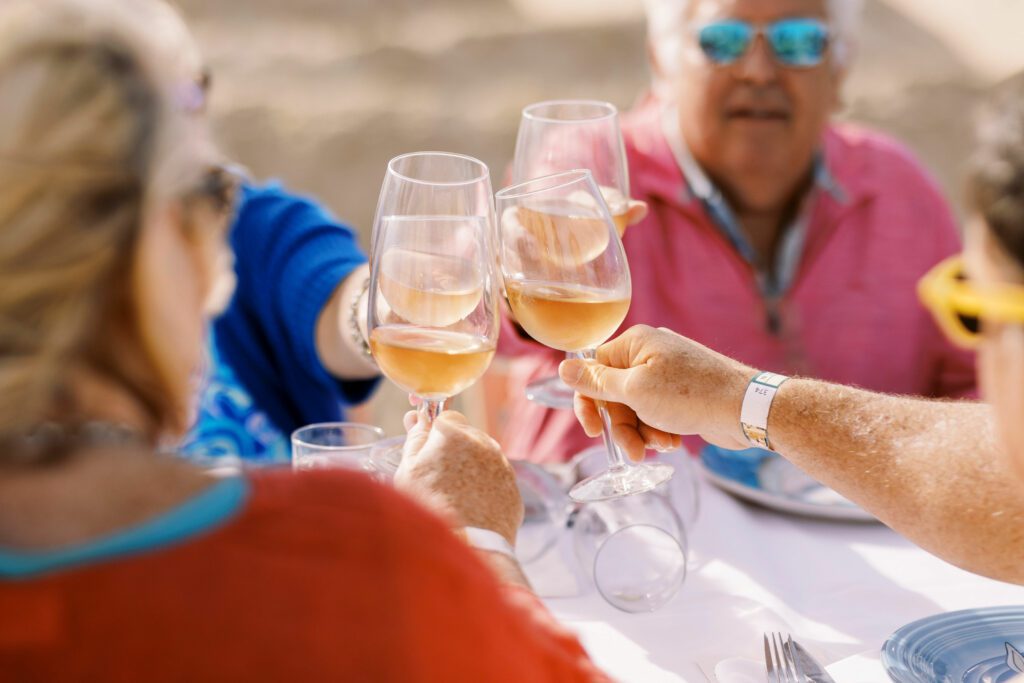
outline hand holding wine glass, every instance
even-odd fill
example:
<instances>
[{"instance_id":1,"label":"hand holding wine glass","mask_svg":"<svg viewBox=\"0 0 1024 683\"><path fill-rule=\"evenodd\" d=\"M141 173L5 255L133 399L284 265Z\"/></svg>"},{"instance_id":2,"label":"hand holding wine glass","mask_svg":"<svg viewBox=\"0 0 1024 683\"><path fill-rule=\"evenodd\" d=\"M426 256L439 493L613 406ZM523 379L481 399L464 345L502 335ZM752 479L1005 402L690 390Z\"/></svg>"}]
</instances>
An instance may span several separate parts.
<instances>
[{"instance_id":1,"label":"hand holding wine glass","mask_svg":"<svg viewBox=\"0 0 1024 683\"><path fill-rule=\"evenodd\" d=\"M631 292L629 269L612 216L589 170L572 170L521 183L497 193L497 211L500 218L500 260L508 302L518 322L530 336L549 347L576 354L579 358L593 358L594 349L611 337L627 315ZM659 462L629 466L611 438L607 411L599 407L604 439L609 455L609 471L578 483L570 495L578 501L604 500L649 490L672 476L672 468Z\"/></svg>"},{"instance_id":2,"label":"hand holding wine glass","mask_svg":"<svg viewBox=\"0 0 1024 683\"><path fill-rule=\"evenodd\" d=\"M463 415L454 411L445 411L429 426L424 416L410 413L406 420L409 433L404 445L402 462L395 475L394 484L449 520L454 527L469 526L497 531L514 547L518 530L523 520L523 503L517 487L515 473L496 442L485 433L471 426Z\"/></svg>"}]
</instances>

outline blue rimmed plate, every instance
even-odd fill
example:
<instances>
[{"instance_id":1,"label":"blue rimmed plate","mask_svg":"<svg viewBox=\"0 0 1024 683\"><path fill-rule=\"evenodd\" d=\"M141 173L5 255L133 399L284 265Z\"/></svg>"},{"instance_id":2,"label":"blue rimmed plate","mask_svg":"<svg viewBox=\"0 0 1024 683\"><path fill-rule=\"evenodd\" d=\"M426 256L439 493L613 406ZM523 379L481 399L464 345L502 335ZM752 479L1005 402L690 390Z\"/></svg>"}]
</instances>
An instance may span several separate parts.
<instances>
[{"instance_id":1,"label":"blue rimmed plate","mask_svg":"<svg viewBox=\"0 0 1024 683\"><path fill-rule=\"evenodd\" d=\"M1024 672L1024 606L971 609L945 613L918 620L900 628L887 640L882 649L882 661L891 679L897 683L1002 683L1010 681Z\"/></svg>"},{"instance_id":2,"label":"blue rimmed plate","mask_svg":"<svg viewBox=\"0 0 1024 683\"><path fill-rule=\"evenodd\" d=\"M863 522L876 522L875 517L836 492L813 479L776 453L756 448L739 451L733 451L707 444L700 452L702 467L706 477L715 485L736 496L762 506L792 514L823 519Z\"/></svg>"}]
</instances>

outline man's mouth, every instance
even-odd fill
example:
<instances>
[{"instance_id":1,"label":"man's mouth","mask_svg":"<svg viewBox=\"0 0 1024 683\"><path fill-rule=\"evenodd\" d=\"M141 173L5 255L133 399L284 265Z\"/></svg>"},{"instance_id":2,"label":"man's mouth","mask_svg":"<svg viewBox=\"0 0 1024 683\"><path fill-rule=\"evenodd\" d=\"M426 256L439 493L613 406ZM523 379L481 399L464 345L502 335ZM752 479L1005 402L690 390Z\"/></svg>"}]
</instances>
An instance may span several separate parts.
<instances>
[{"instance_id":1,"label":"man's mouth","mask_svg":"<svg viewBox=\"0 0 1024 683\"><path fill-rule=\"evenodd\" d=\"M783 109L754 107L734 107L726 110L726 116L727 120L766 122L787 122L790 118L789 112Z\"/></svg>"}]
</instances>

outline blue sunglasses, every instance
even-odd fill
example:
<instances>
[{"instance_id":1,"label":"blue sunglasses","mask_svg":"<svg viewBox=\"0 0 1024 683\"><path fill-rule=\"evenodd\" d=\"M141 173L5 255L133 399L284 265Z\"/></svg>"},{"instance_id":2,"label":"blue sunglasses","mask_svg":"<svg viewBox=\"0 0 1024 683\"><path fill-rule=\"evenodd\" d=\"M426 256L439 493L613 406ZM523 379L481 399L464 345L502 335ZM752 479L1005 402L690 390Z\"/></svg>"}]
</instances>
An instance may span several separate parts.
<instances>
[{"instance_id":1,"label":"blue sunglasses","mask_svg":"<svg viewBox=\"0 0 1024 683\"><path fill-rule=\"evenodd\" d=\"M741 20L729 19L702 24L697 30L697 37L701 50L711 62L720 65L733 64L747 52L757 36L763 35L780 63L788 67L813 67L821 64L829 44L830 33L827 25L822 21L812 18L789 18L763 25L755 25Z\"/></svg>"}]
</instances>

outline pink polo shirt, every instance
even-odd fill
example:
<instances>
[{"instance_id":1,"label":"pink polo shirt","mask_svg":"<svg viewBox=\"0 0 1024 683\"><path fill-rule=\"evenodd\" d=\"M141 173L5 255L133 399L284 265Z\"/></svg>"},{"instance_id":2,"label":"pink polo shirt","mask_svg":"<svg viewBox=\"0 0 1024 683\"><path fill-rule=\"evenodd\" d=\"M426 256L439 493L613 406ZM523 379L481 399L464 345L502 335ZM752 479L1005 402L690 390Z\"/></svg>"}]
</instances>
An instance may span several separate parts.
<instances>
[{"instance_id":1,"label":"pink polo shirt","mask_svg":"<svg viewBox=\"0 0 1024 683\"><path fill-rule=\"evenodd\" d=\"M831 126L822 141L823 161L843 196L817 188L812 190L804 214L806 232L791 284L779 302L780 326L770 330L766 306L754 271L690 191L662 128L660 106L652 99L622 118L633 197L649 203L648 218L627 230L624 241L631 269L633 296L622 330L637 324L666 327L761 370L813 377L883 392L938 397L973 397L975 390L974 357L949 344L916 298L915 287L920 277L938 261L961 250L959 234L949 207L931 178L905 148L884 136L852 126ZM551 410L524 399L526 383L554 374L564 356L524 337L505 319L498 351L513 358L511 396L503 442L509 456L540 462L563 461L596 442L583 433L570 410Z\"/></svg>"}]
</instances>

